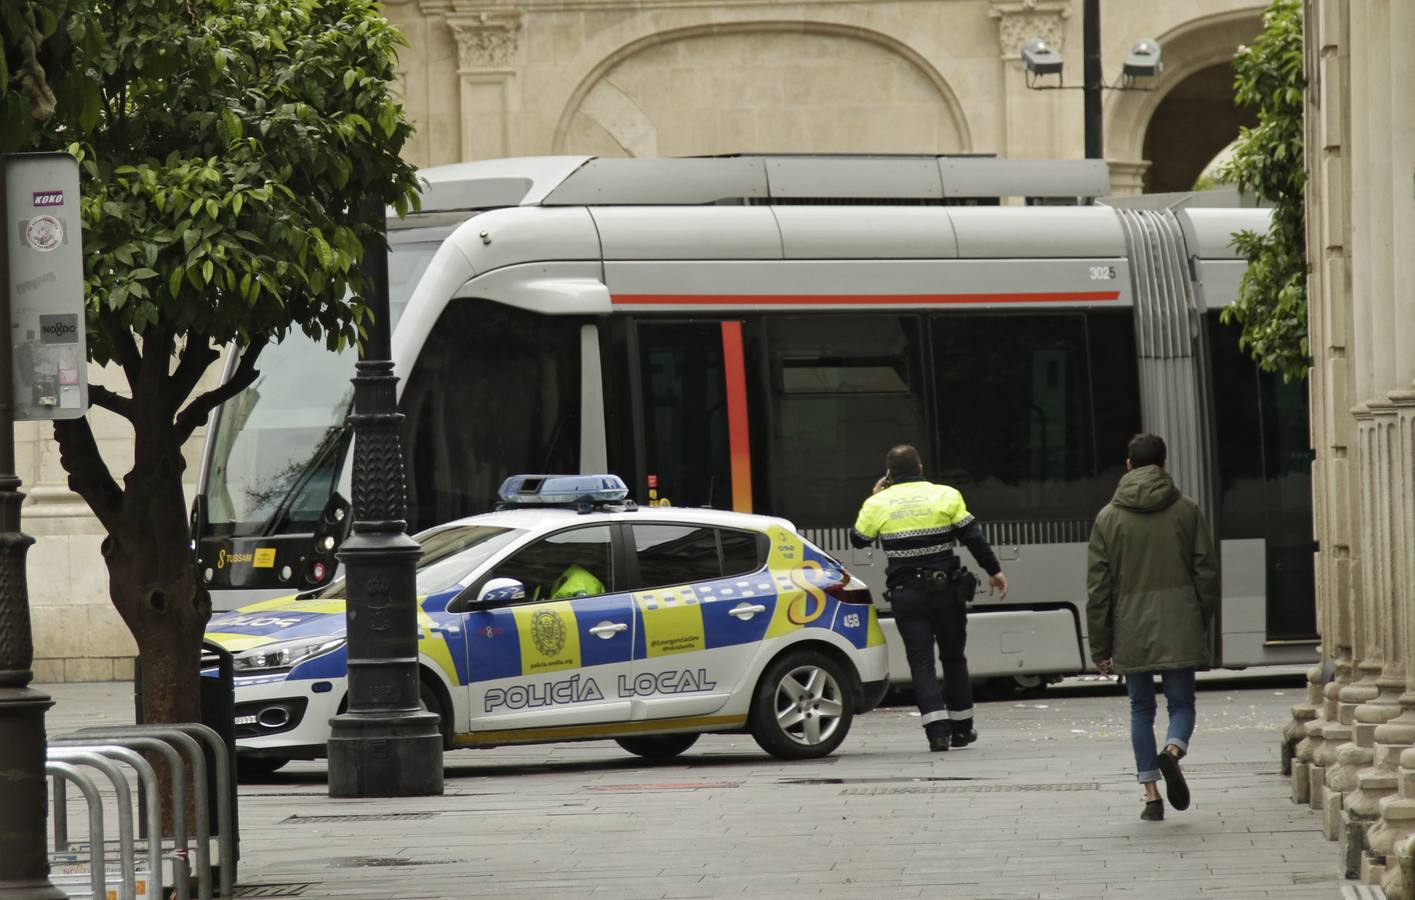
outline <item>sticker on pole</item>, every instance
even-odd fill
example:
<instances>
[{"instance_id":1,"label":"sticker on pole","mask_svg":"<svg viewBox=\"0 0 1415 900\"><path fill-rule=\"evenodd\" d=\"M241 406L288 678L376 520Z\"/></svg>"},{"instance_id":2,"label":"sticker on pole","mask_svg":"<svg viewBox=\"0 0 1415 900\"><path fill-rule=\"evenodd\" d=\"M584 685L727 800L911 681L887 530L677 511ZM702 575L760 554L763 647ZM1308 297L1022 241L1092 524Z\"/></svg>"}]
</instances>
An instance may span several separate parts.
<instances>
[{"instance_id":1,"label":"sticker on pole","mask_svg":"<svg viewBox=\"0 0 1415 900\"><path fill-rule=\"evenodd\" d=\"M64 238L64 226L60 219L48 214L37 216L31 219L24 230L24 241L29 247L44 252L50 252L62 245Z\"/></svg>"}]
</instances>

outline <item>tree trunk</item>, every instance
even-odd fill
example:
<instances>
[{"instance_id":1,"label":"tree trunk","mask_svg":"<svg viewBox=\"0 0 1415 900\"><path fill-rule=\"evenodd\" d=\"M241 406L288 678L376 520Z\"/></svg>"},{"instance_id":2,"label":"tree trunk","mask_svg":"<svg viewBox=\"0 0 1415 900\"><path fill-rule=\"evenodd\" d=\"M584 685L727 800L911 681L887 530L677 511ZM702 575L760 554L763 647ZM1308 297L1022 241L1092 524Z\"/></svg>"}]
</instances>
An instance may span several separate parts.
<instances>
[{"instance_id":1,"label":"tree trunk","mask_svg":"<svg viewBox=\"0 0 1415 900\"><path fill-rule=\"evenodd\" d=\"M210 613L210 598L196 583L190 548L190 535L182 492L180 467L163 471L140 473L136 468L125 479L125 495L119 523L104 542L103 550L109 573L110 598L137 642L142 674L143 719L148 724L200 721L198 684L200 644Z\"/></svg>"}]
</instances>

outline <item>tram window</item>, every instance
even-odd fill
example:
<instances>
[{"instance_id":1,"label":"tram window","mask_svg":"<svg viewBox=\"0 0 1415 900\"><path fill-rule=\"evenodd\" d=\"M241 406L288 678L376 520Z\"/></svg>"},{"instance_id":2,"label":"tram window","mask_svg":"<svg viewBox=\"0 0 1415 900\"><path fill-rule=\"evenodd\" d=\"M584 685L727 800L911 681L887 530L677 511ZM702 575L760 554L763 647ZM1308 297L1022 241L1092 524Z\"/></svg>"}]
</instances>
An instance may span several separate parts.
<instances>
[{"instance_id":1,"label":"tram window","mask_svg":"<svg viewBox=\"0 0 1415 900\"><path fill-rule=\"evenodd\" d=\"M682 525L636 525L632 529L639 567L639 589L646 589L711 580L721 577L722 571L719 559L716 534L713 528Z\"/></svg>"},{"instance_id":2,"label":"tram window","mask_svg":"<svg viewBox=\"0 0 1415 900\"><path fill-rule=\"evenodd\" d=\"M1086 505L1086 516L1092 516L1110 501L1117 483L1125 472L1124 462L1130 438L1142 430L1138 369L1133 316L1128 313L1091 313L1087 318L1089 361L1097 466Z\"/></svg>"},{"instance_id":3,"label":"tram window","mask_svg":"<svg viewBox=\"0 0 1415 900\"><path fill-rule=\"evenodd\" d=\"M443 312L411 371L401 404L409 489L408 517L412 531L488 510L495 501L496 491L509 472L569 472L578 471L580 419L580 320L555 316L542 316L483 300L454 299Z\"/></svg>"},{"instance_id":4,"label":"tram window","mask_svg":"<svg viewBox=\"0 0 1415 900\"><path fill-rule=\"evenodd\" d=\"M765 561L764 544L765 538L757 533L722 528L719 532L723 559L723 573L725 578L755 572Z\"/></svg>"},{"instance_id":5,"label":"tram window","mask_svg":"<svg viewBox=\"0 0 1415 900\"><path fill-rule=\"evenodd\" d=\"M1259 373L1254 361L1238 344L1239 325L1221 323L1218 311L1207 314L1208 333L1213 371L1215 424L1220 498L1219 533L1226 539L1260 538L1264 536L1263 511L1264 504L1263 425L1260 414Z\"/></svg>"},{"instance_id":6,"label":"tram window","mask_svg":"<svg viewBox=\"0 0 1415 900\"><path fill-rule=\"evenodd\" d=\"M683 322L640 322L637 332L640 349L647 474L651 475L656 498L681 507L707 506L724 509L733 508L721 324L717 323Z\"/></svg>"},{"instance_id":7,"label":"tram window","mask_svg":"<svg viewBox=\"0 0 1415 900\"><path fill-rule=\"evenodd\" d=\"M962 490L971 510L986 522L1084 520L1095 515L1096 471L1085 317L1079 314L1038 315L948 314L933 317L933 361L938 402L939 446L935 468L936 478Z\"/></svg>"},{"instance_id":8,"label":"tram window","mask_svg":"<svg viewBox=\"0 0 1415 900\"><path fill-rule=\"evenodd\" d=\"M770 510L791 517L800 527L835 527L853 522L861 497L883 470L884 455L892 444L914 443L927 460L930 450L920 318L894 315L766 316L764 326L769 384L767 457Z\"/></svg>"}]
</instances>

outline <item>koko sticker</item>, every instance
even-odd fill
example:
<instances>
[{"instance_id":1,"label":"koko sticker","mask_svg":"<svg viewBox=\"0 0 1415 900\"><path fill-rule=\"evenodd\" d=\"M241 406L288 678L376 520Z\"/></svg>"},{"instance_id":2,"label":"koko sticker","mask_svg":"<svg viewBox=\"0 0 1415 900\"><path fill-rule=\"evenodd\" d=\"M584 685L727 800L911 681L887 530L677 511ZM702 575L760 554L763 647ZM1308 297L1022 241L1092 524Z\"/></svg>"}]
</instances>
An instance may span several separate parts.
<instances>
[{"instance_id":1,"label":"koko sticker","mask_svg":"<svg viewBox=\"0 0 1415 900\"><path fill-rule=\"evenodd\" d=\"M44 252L49 252L58 248L64 242L64 228L62 222L57 218L51 215L40 215L31 219L24 230L25 243L31 248Z\"/></svg>"},{"instance_id":2,"label":"koko sticker","mask_svg":"<svg viewBox=\"0 0 1415 900\"><path fill-rule=\"evenodd\" d=\"M33 207L44 207L48 208L59 207L63 206L64 195L62 190L49 190L47 191L37 191L32 193L32 203Z\"/></svg>"}]
</instances>

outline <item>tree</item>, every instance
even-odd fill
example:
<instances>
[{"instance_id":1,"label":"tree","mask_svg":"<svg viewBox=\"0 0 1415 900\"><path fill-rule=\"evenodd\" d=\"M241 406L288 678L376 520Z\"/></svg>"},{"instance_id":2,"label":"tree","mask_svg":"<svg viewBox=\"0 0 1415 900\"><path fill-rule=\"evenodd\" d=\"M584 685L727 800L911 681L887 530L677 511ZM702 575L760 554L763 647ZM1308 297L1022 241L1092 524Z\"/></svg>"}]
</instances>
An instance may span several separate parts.
<instances>
[{"instance_id":1,"label":"tree","mask_svg":"<svg viewBox=\"0 0 1415 900\"><path fill-rule=\"evenodd\" d=\"M1303 119L1304 72L1302 3L1298 0L1274 0L1264 16L1264 31L1251 46L1241 47L1235 59L1235 101L1258 108L1258 126L1242 129L1232 161L1224 169L1220 177L1273 203L1272 225L1266 235L1244 230L1235 236L1235 245L1249 260L1236 303L1223 311L1223 320L1241 323L1240 343L1266 371L1280 373L1288 380L1303 377L1310 366L1306 290L1307 264L1305 250Z\"/></svg>"},{"instance_id":2,"label":"tree","mask_svg":"<svg viewBox=\"0 0 1415 900\"><path fill-rule=\"evenodd\" d=\"M91 386L91 402L128 420L134 431L134 463L119 485L104 462L86 417L54 424L69 487L83 497L108 534L102 544L112 602L137 642L144 675L144 717L151 722L196 720L199 643L210 615L210 598L195 578L182 480L182 445L215 407L253 382L261 348L297 328L338 348L358 340L369 317L359 264L365 245L381 246L381 217L386 204L403 211L416 200L416 174L398 155L412 129L389 87L400 37L371 0L81 0L64 23L76 66L37 142L70 149L81 162L88 343L93 361L116 364L126 381L126 393ZM201 377L232 342L243 350L233 376L217 389L196 393Z\"/></svg>"}]
</instances>

